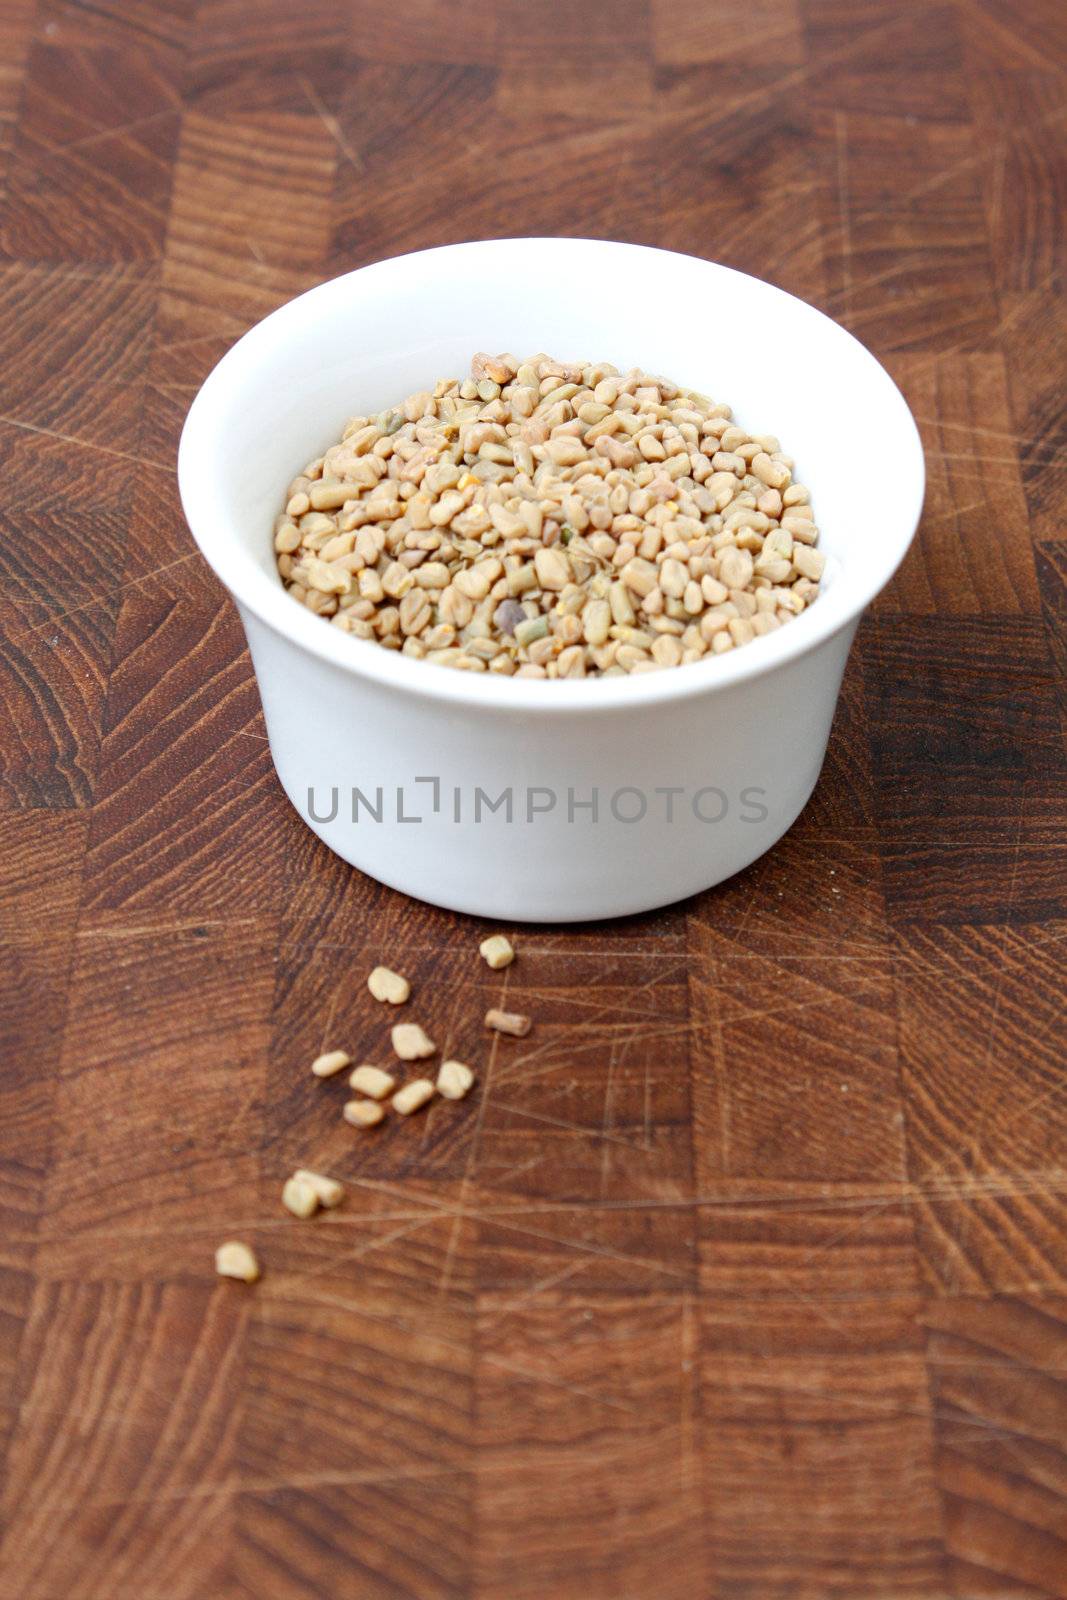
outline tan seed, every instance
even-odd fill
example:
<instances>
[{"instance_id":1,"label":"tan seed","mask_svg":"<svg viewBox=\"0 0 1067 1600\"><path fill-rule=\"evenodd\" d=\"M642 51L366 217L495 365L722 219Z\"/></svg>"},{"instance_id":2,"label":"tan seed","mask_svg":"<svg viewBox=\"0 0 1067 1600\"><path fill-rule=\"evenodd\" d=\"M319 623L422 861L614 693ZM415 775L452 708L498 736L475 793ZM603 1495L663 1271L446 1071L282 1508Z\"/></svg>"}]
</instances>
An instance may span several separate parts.
<instances>
[{"instance_id":1,"label":"tan seed","mask_svg":"<svg viewBox=\"0 0 1067 1600\"><path fill-rule=\"evenodd\" d=\"M524 1037L529 1033L533 1021L527 1016L498 1009L489 1009L485 1017L485 1025L490 1029L517 1037Z\"/></svg>"},{"instance_id":2,"label":"tan seed","mask_svg":"<svg viewBox=\"0 0 1067 1600\"><path fill-rule=\"evenodd\" d=\"M459 1100L465 1097L475 1082L475 1075L470 1067L458 1061L449 1060L442 1063L437 1075L436 1084L437 1092L446 1099Z\"/></svg>"},{"instance_id":3,"label":"tan seed","mask_svg":"<svg viewBox=\"0 0 1067 1600\"><path fill-rule=\"evenodd\" d=\"M404 1004L410 996L410 985L407 979L395 972L383 966L377 966L372 971L367 980L368 989L374 998L380 1002L396 1005Z\"/></svg>"},{"instance_id":4,"label":"tan seed","mask_svg":"<svg viewBox=\"0 0 1067 1600\"><path fill-rule=\"evenodd\" d=\"M409 1023L395 1025L391 1032L392 1045L396 1054L400 1059L408 1061L426 1058L435 1053L437 1047L420 1025Z\"/></svg>"},{"instance_id":5,"label":"tan seed","mask_svg":"<svg viewBox=\"0 0 1067 1600\"><path fill-rule=\"evenodd\" d=\"M515 960L515 952L509 941L505 936L498 934L487 937L479 946L480 953L492 970L500 970L510 965Z\"/></svg>"},{"instance_id":6,"label":"tan seed","mask_svg":"<svg viewBox=\"0 0 1067 1600\"><path fill-rule=\"evenodd\" d=\"M354 1069L349 1078L349 1086L359 1094L373 1100L384 1100L396 1088L396 1080L387 1072L370 1064L361 1064Z\"/></svg>"},{"instance_id":7,"label":"tan seed","mask_svg":"<svg viewBox=\"0 0 1067 1600\"><path fill-rule=\"evenodd\" d=\"M394 1109L400 1114L406 1116L411 1114L426 1105L436 1092L434 1083L427 1079L415 1079L407 1084L393 1096L392 1103Z\"/></svg>"},{"instance_id":8,"label":"tan seed","mask_svg":"<svg viewBox=\"0 0 1067 1600\"><path fill-rule=\"evenodd\" d=\"M282 1189L282 1203L293 1215L303 1219L310 1217L318 1209L319 1200L314 1187L294 1175L287 1180Z\"/></svg>"},{"instance_id":9,"label":"tan seed","mask_svg":"<svg viewBox=\"0 0 1067 1600\"><path fill-rule=\"evenodd\" d=\"M347 1102L343 1109L343 1117L350 1125L364 1129L369 1129L381 1123L385 1114L383 1106L372 1100L354 1099Z\"/></svg>"},{"instance_id":10,"label":"tan seed","mask_svg":"<svg viewBox=\"0 0 1067 1600\"><path fill-rule=\"evenodd\" d=\"M344 1198L345 1191L343 1186L339 1181L306 1169L297 1169L293 1175L294 1179L299 1180L313 1189L321 1206L328 1209L336 1208Z\"/></svg>"},{"instance_id":11,"label":"tan seed","mask_svg":"<svg viewBox=\"0 0 1067 1600\"><path fill-rule=\"evenodd\" d=\"M346 1051L338 1049L322 1054L313 1061L311 1068L312 1073L316 1076L322 1078L333 1076L351 1064L351 1057Z\"/></svg>"},{"instance_id":12,"label":"tan seed","mask_svg":"<svg viewBox=\"0 0 1067 1600\"><path fill-rule=\"evenodd\" d=\"M227 1241L220 1245L215 1251L215 1267L218 1275L250 1283L257 1281L262 1274L257 1258L249 1246L239 1241Z\"/></svg>"}]
</instances>

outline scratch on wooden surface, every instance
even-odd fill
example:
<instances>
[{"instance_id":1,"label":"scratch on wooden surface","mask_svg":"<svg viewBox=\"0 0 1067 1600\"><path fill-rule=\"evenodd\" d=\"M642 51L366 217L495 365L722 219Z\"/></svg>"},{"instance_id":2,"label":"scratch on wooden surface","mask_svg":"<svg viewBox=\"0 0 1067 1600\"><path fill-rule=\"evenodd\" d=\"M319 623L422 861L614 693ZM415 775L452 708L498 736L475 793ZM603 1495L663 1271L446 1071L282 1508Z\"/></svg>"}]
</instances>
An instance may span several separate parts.
<instances>
[{"instance_id":1,"label":"scratch on wooden surface","mask_svg":"<svg viewBox=\"0 0 1067 1600\"><path fill-rule=\"evenodd\" d=\"M0 424L85 449L128 461L134 464L172 476L173 470L168 462L140 456L115 448L6 415L0 415Z\"/></svg>"},{"instance_id":2,"label":"scratch on wooden surface","mask_svg":"<svg viewBox=\"0 0 1067 1600\"><path fill-rule=\"evenodd\" d=\"M347 139L337 119L325 106L310 80L303 73L296 73L296 80L337 147L358 174L362 175L365 171L365 164L360 156Z\"/></svg>"},{"instance_id":3,"label":"scratch on wooden surface","mask_svg":"<svg viewBox=\"0 0 1067 1600\"><path fill-rule=\"evenodd\" d=\"M106 604L116 596L128 590L136 588L173 569L199 557L199 550L194 550L185 555L126 582L119 584L108 595L94 595L74 607L34 624L12 637L15 641L47 629L71 617L95 606Z\"/></svg>"}]
</instances>

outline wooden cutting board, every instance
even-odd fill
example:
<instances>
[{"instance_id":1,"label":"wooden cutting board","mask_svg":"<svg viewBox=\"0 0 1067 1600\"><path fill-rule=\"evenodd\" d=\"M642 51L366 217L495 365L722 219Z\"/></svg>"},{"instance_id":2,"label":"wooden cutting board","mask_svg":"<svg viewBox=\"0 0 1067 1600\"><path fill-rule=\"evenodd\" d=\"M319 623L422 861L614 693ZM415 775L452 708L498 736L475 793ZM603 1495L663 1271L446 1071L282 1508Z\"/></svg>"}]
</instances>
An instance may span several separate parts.
<instances>
[{"instance_id":1,"label":"wooden cutting board","mask_svg":"<svg viewBox=\"0 0 1067 1600\"><path fill-rule=\"evenodd\" d=\"M1 743L4 1062L0 1106L0 1598L38 1600L1050 1600L1067 1592L1064 970L1064 475L1058 423L1063 377L1063 9L1042 0L853 6L834 0L477 0L373 6L362 0L13 0L0 11ZM210 366L254 319L321 278L401 250L509 232L610 235L698 253L770 279L837 316L886 362L914 408L927 446L930 494L916 551L860 632L819 790L781 846L736 879L668 912L606 927L514 929L518 963L494 975L477 958L481 926L393 895L333 860L301 825L275 783L237 617L194 550L176 499L173 456L184 411ZM314 1083L307 1064L327 1044L379 1056L388 1026L363 984L379 959L412 978L419 1021L480 1072L473 1097L364 1138L340 1121L341 1085ZM297 1163L344 1177L347 1203L307 1224L281 1211L279 1187ZM214 1278L215 1244L248 1238L266 1266L254 1290ZM486 1042L480 1016L500 1002L536 1018L528 1039Z\"/></svg>"}]
</instances>

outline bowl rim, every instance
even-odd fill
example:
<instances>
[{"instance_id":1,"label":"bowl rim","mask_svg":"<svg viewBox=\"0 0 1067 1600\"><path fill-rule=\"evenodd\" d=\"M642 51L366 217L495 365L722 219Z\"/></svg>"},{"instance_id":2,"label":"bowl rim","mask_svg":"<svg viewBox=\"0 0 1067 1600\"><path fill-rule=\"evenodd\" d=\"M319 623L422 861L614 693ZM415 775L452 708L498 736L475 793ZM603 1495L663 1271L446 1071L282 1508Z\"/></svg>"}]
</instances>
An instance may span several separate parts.
<instances>
[{"instance_id":1,"label":"bowl rim","mask_svg":"<svg viewBox=\"0 0 1067 1600\"><path fill-rule=\"evenodd\" d=\"M188 411L179 442L177 476L184 514L200 552L234 600L277 636L356 679L369 680L413 697L522 713L570 714L595 710L628 710L722 691L785 666L814 651L852 624L892 578L911 545L919 522L925 491L925 460L917 424L898 386L875 356L847 329L812 305L766 281L705 258L622 241L548 236L469 241L388 257L327 280L285 302L255 324L231 346L204 380ZM845 573L789 625L722 656L659 671L614 678L528 679L459 671L413 658L339 631L295 602L248 552L203 467L210 458L209 444L224 432L229 405L261 350L313 311L328 315L330 304L350 293L353 285L399 272L414 273L440 256L505 254L516 250L561 252L590 250L644 256L651 272L660 258L684 261L712 272L759 285L760 290L790 302L794 313L824 325L823 334L853 344L873 370L872 379L888 387L896 399L900 427L891 444L900 477L899 538L885 541L866 570Z\"/></svg>"}]
</instances>

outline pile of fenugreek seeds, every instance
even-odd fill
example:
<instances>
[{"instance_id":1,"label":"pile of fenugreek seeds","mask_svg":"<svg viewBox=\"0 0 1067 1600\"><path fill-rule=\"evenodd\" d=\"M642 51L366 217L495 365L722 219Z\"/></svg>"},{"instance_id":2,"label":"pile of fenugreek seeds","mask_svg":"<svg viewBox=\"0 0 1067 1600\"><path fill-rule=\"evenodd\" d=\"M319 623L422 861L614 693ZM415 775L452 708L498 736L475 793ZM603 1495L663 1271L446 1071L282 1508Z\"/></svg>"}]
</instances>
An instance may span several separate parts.
<instances>
[{"instance_id":1,"label":"pile of fenugreek seeds","mask_svg":"<svg viewBox=\"0 0 1067 1600\"><path fill-rule=\"evenodd\" d=\"M730 407L636 370L621 375L611 364L566 364L538 354L525 361L477 353L466 381L446 379L375 417L354 417L339 441L292 482L273 536L279 573L291 596L347 633L437 664L520 677L613 676L687 664L735 648L788 622L815 598L823 568L808 490L792 480L793 462L772 435L750 435L732 422Z\"/></svg>"},{"instance_id":2,"label":"pile of fenugreek seeds","mask_svg":"<svg viewBox=\"0 0 1067 1600\"><path fill-rule=\"evenodd\" d=\"M398 1087L395 1074L369 1062L354 1066L347 1080L355 1095L344 1104L342 1114L346 1123L365 1132L379 1126L386 1118L385 1101L404 1119L427 1106L436 1096L455 1103L466 1098L475 1084L475 1071L463 1062L446 1058L433 1078L418 1076ZM285 1181L280 1192L281 1205L294 1216L306 1221L322 1209L330 1210L341 1204L346 1194L342 1182L308 1168L297 1168ZM253 1249L244 1240L225 1240L215 1251L216 1274L251 1284L261 1277L261 1266ZM393 1053L401 1063L423 1062L436 1054L438 1047L419 1024L409 1022L393 1025L390 1036ZM404 1006L410 997L412 987L404 976L384 966L376 966L367 977L367 988L375 1000L387 1006ZM522 1038L531 1030L532 1018L492 1008L485 1013L484 1025L496 1033ZM497 933L481 941L478 952L494 972L508 967L515 959L515 950L506 936ZM322 1052L312 1061L310 1071L318 1080L331 1079L354 1065L350 1053L342 1048Z\"/></svg>"}]
</instances>

